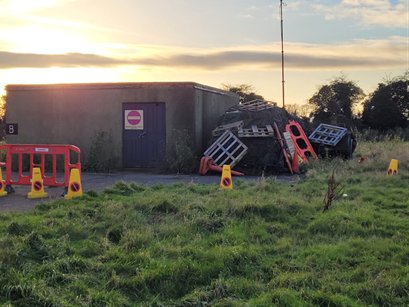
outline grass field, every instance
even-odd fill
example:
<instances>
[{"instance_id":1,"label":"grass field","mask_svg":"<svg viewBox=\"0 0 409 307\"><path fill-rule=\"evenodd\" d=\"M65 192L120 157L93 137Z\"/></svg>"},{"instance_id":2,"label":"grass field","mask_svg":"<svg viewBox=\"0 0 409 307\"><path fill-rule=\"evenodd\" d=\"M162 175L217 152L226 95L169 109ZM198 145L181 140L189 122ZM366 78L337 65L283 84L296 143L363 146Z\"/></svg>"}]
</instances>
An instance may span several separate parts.
<instances>
[{"instance_id":1,"label":"grass field","mask_svg":"<svg viewBox=\"0 0 409 307\"><path fill-rule=\"evenodd\" d=\"M355 160L345 162L338 160L311 163L304 177L292 183L281 183L272 178L262 179L255 183L234 181L234 191L220 191L217 186L195 184L151 187L120 183L101 194L91 192L82 198L69 201L62 200L39 205L33 213L0 215L0 304L22 306L246 306L362 306L371 305L394 306L409 306L409 144L394 139L380 143L359 143L357 156L367 156L368 160L360 164ZM343 196L334 201L329 211L322 212L328 177L334 168L336 180L341 182ZM399 159L399 175L386 178L385 173L391 158Z\"/></svg>"}]
</instances>

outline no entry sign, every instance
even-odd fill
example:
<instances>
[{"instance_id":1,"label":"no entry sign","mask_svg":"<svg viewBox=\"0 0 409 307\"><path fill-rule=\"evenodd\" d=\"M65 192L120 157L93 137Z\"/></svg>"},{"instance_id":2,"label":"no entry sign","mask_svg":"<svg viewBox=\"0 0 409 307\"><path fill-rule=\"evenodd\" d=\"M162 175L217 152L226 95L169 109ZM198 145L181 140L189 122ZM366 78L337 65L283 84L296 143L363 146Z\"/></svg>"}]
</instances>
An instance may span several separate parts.
<instances>
[{"instance_id":1,"label":"no entry sign","mask_svg":"<svg viewBox=\"0 0 409 307\"><path fill-rule=\"evenodd\" d=\"M144 128L144 121L143 110L125 110L124 117L125 115L125 130L143 130Z\"/></svg>"}]
</instances>

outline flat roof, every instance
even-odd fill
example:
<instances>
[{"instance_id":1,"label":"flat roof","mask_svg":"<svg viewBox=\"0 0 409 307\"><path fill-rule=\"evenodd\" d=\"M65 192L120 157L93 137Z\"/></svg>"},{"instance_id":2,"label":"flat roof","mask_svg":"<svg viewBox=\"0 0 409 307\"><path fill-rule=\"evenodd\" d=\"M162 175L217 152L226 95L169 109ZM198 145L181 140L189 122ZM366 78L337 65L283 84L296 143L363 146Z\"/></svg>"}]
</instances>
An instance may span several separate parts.
<instances>
[{"instance_id":1,"label":"flat roof","mask_svg":"<svg viewBox=\"0 0 409 307\"><path fill-rule=\"evenodd\" d=\"M236 94L228 91L205 85L194 82L121 82L115 83L71 83L49 84L10 84L5 86L6 92L17 91L30 91L53 90L78 90L101 89L105 90L110 89L133 89L155 87L173 87L177 88L190 87L200 90L226 95L239 96Z\"/></svg>"}]
</instances>

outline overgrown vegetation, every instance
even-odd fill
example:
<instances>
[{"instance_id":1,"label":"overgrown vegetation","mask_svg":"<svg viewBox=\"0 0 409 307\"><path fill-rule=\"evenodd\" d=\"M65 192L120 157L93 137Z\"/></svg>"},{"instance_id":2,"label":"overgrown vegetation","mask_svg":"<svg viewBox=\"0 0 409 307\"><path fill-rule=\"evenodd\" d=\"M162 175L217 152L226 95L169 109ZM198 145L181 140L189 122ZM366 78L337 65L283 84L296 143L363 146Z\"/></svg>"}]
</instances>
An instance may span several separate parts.
<instances>
[{"instance_id":1,"label":"overgrown vegetation","mask_svg":"<svg viewBox=\"0 0 409 307\"><path fill-rule=\"evenodd\" d=\"M364 162L335 160L321 161L310 165L305 178L285 184L272 178L250 183L235 179L233 191L219 190L216 185L179 184L171 186L148 186L120 183L103 193L90 192L82 198L70 201L63 200L39 205L33 213L0 215L0 304L22 306L129 306L133 305L148 306L271 306L365 306L369 305L398 306L409 306L409 189L409 144L395 139L381 143L369 142L359 144L357 156L367 157ZM336 164L336 179L342 181L343 191L347 196L336 200L326 212L322 212L322 201L327 189L327 179ZM388 178L385 174L391 158L399 159L399 175Z\"/></svg>"},{"instance_id":2,"label":"overgrown vegetation","mask_svg":"<svg viewBox=\"0 0 409 307\"><path fill-rule=\"evenodd\" d=\"M335 175L335 169L333 169L331 174L328 179L327 186L327 191L324 197L324 203L323 212L324 212L330 209L332 205L332 202L341 196L342 188L340 188L340 182L336 180Z\"/></svg>"},{"instance_id":3,"label":"overgrown vegetation","mask_svg":"<svg viewBox=\"0 0 409 307\"><path fill-rule=\"evenodd\" d=\"M222 84L222 88L227 91L238 94L241 102L246 102L256 100L264 100L264 97L256 93L255 94L255 90L253 86L248 84L234 84L236 85L228 84Z\"/></svg>"},{"instance_id":4,"label":"overgrown vegetation","mask_svg":"<svg viewBox=\"0 0 409 307\"><path fill-rule=\"evenodd\" d=\"M178 130L174 129L172 133L172 137L173 141L167 152L165 164L164 169L165 172L186 174L191 173L197 170L197 163L198 159L195 155L193 151L192 137L187 130Z\"/></svg>"},{"instance_id":5,"label":"overgrown vegetation","mask_svg":"<svg viewBox=\"0 0 409 307\"><path fill-rule=\"evenodd\" d=\"M97 130L95 134L91 141L87 159L83 168L87 171L102 172L108 172L116 168L119 160L118 156L116 155L114 147L112 145L113 139L111 131L107 132L102 130Z\"/></svg>"},{"instance_id":6,"label":"overgrown vegetation","mask_svg":"<svg viewBox=\"0 0 409 307\"><path fill-rule=\"evenodd\" d=\"M0 96L0 123L1 127L3 127L5 123L6 103L7 104L6 96L5 95L1 95L3 96ZM5 135L5 129L0 129L0 141L4 141Z\"/></svg>"}]
</instances>

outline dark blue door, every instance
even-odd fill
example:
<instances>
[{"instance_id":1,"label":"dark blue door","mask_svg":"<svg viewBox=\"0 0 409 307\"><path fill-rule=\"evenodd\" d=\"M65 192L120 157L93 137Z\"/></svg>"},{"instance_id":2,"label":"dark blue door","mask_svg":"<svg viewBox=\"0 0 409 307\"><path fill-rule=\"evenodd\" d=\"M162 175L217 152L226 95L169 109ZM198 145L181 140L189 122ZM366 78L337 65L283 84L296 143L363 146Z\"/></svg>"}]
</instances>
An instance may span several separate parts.
<instances>
[{"instance_id":1,"label":"dark blue door","mask_svg":"<svg viewBox=\"0 0 409 307\"><path fill-rule=\"evenodd\" d=\"M123 165L125 168L146 167L159 167L165 155L166 139L166 128L165 103L123 103Z\"/></svg>"}]
</instances>

